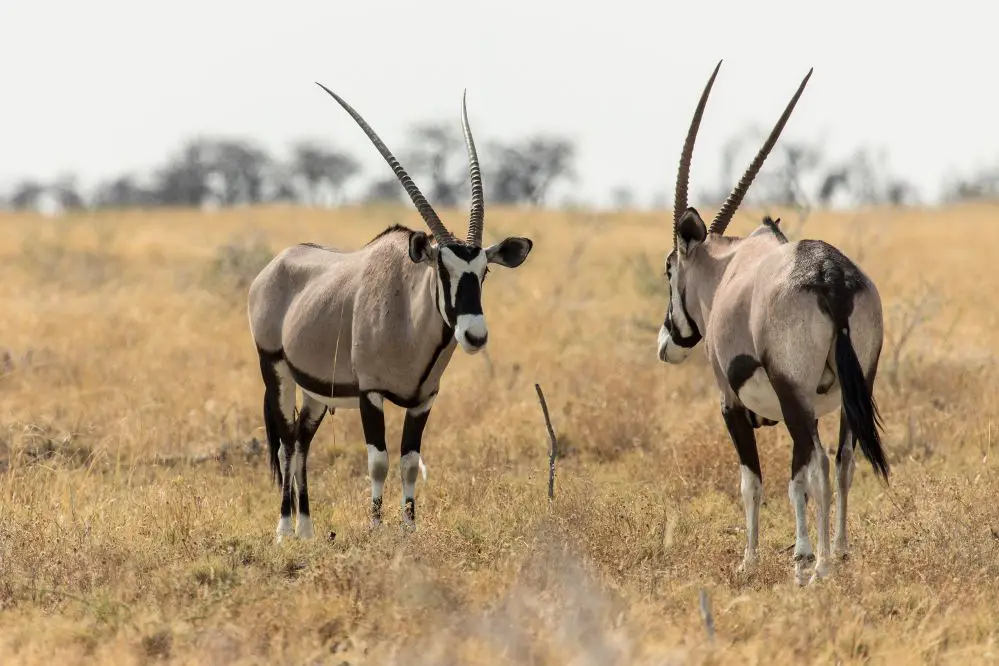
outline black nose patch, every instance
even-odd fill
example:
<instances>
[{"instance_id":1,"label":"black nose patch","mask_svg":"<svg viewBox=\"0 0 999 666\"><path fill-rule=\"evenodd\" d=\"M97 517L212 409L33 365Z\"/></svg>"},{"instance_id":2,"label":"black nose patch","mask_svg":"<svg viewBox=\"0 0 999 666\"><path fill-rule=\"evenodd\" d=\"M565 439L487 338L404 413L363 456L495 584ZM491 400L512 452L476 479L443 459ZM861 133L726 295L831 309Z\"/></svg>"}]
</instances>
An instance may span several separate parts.
<instances>
[{"instance_id":1,"label":"black nose patch","mask_svg":"<svg viewBox=\"0 0 999 666\"><path fill-rule=\"evenodd\" d=\"M481 296L481 291L478 279L473 273L465 272L459 278L455 302L455 310L458 315L482 315Z\"/></svg>"},{"instance_id":2,"label":"black nose patch","mask_svg":"<svg viewBox=\"0 0 999 666\"><path fill-rule=\"evenodd\" d=\"M467 341L474 347L481 347L485 345L487 341L488 337L488 333L478 336L466 331L464 335Z\"/></svg>"}]
</instances>

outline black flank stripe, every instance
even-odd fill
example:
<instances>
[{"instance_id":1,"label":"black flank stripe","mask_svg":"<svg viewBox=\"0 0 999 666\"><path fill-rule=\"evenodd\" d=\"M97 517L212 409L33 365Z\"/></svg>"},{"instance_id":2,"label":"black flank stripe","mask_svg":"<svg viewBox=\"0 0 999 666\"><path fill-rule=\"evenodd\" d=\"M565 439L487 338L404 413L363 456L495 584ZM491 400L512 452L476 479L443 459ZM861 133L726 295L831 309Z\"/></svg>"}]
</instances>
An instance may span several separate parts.
<instances>
[{"instance_id":1,"label":"black flank stripe","mask_svg":"<svg viewBox=\"0 0 999 666\"><path fill-rule=\"evenodd\" d=\"M750 355L741 354L734 357L730 362L727 369L726 374L727 379L736 396L743 386L762 365L759 361Z\"/></svg>"},{"instance_id":2,"label":"black flank stripe","mask_svg":"<svg viewBox=\"0 0 999 666\"><path fill-rule=\"evenodd\" d=\"M288 361L288 367L295 382L304 389L319 396L335 398L356 398L360 396L360 391L358 385L347 383L336 384L335 386L330 382L316 378L305 372L297 368Z\"/></svg>"}]
</instances>

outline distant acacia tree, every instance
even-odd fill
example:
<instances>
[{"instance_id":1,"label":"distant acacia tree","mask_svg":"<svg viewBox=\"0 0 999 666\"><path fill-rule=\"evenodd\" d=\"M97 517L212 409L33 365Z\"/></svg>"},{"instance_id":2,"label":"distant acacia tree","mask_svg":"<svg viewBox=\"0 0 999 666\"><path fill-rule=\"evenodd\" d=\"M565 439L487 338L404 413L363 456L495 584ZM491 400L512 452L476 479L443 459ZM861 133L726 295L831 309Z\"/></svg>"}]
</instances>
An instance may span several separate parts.
<instances>
[{"instance_id":1,"label":"distant acacia tree","mask_svg":"<svg viewBox=\"0 0 999 666\"><path fill-rule=\"evenodd\" d=\"M468 186L467 162L463 136L452 122L439 121L416 124L411 129L408 147L404 153L406 168L419 183L421 188L431 202L436 206L454 206L460 202Z\"/></svg>"},{"instance_id":2,"label":"distant acacia tree","mask_svg":"<svg viewBox=\"0 0 999 666\"><path fill-rule=\"evenodd\" d=\"M300 202L301 198L299 190L295 187L294 178L294 169L290 166L273 163L270 174L270 184L266 200L272 202Z\"/></svg>"},{"instance_id":3,"label":"distant acacia tree","mask_svg":"<svg viewBox=\"0 0 999 666\"><path fill-rule=\"evenodd\" d=\"M536 136L512 144L493 143L489 145L489 158L490 170L488 182L494 200L500 203L526 203L536 206L543 205L553 185L562 180L573 180L575 176L574 163L576 154L574 145L564 137Z\"/></svg>"},{"instance_id":4,"label":"distant acacia tree","mask_svg":"<svg viewBox=\"0 0 999 666\"><path fill-rule=\"evenodd\" d=\"M93 197L93 206L99 208L118 208L147 206L155 203L155 194L137 183L135 177L130 175L121 175L101 183L97 187Z\"/></svg>"},{"instance_id":5,"label":"distant acacia tree","mask_svg":"<svg viewBox=\"0 0 999 666\"><path fill-rule=\"evenodd\" d=\"M621 185L613 188L611 192L611 202L614 209L623 210L634 208L636 201L633 189L625 185Z\"/></svg>"},{"instance_id":6,"label":"distant acacia tree","mask_svg":"<svg viewBox=\"0 0 999 666\"><path fill-rule=\"evenodd\" d=\"M345 188L348 182L360 172L360 164L349 154L317 141L301 140L292 147L291 170L304 195L303 199L311 205L316 206L325 198L328 203L343 202Z\"/></svg>"},{"instance_id":7,"label":"distant acacia tree","mask_svg":"<svg viewBox=\"0 0 999 666\"><path fill-rule=\"evenodd\" d=\"M63 174L50 184L46 184L33 179L28 179L16 185L9 198L9 205L12 209L22 211L47 209L52 206L55 211L61 209L66 211L83 209L86 205L84 200L77 186L75 177L69 174Z\"/></svg>"},{"instance_id":8,"label":"distant acacia tree","mask_svg":"<svg viewBox=\"0 0 999 666\"><path fill-rule=\"evenodd\" d=\"M819 145L785 137L777 143L747 196L747 200L761 202L771 205L809 209L814 203L812 184L819 178L824 162L823 150ZM706 205L719 206L724 202L764 142L770 128L751 126L734 134L723 144L717 186L699 192L699 197Z\"/></svg>"},{"instance_id":9,"label":"distant acacia tree","mask_svg":"<svg viewBox=\"0 0 999 666\"><path fill-rule=\"evenodd\" d=\"M76 177L70 174L63 174L57 178L49 189L59 207L64 211L79 210L85 208L85 202L77 186Z\"/></svg>"},{"instance_id":10,"label":"distant acacia tree","mask_svg":"<svg viewBox=\"0 0 999 666\"><path fill-rule=\"evenodd\" d=\"M820 144L786 137L778 142L747 198L771 205L797 208L806 217L813 205L829 206L839 202L857 205L874 205L879 204L908 205L918 201L918 191L910 182L891 172L885 151L860 147L843 160L828 160ZM705 197L713 205L719 205L727 196L763 142L764 134L760 128L750 128L732 136L725 144L722 153L721 181L717 188L706 193Z\"/></svg>"},{"instance_id":11,"label":"distant acacia tree","mask_svg":"<svg viewBox=\"0 0 999 666\"><path fill-rule=\"evenodd\" d=\"M809 207L815 202L809 192L808 182L815 179L823 163L823 154L818 146L799 141L787 140L774 148L775 163L767 179L761 179L761 192L771 204L789 207ZM730 187L736 187L734 181Z\"/></svg>"},{"instance_id":12,"label":"distant acacia tree","mask_svg":"<svg viewBox=\"0 0 999 666\"><path fill-rule=\"evenodd\" d=\"M854 205L908 205L918 202L918 193L914 185L902 178L891 173L887 163L887 153L882 150L873 154L868 148L858 148L849 158L827 167L818 187L817 198L822 205L829 205L839 193L843 195Z\"/></svg>"},{"instance_id":13,"label":"distant acacia tree","mask_svg":"<svg viewBox=\"0 0 999 666\"><path fill-rule=\"evenodd\" d=\"M211 173L210 146L204 139L191 139L184 145L175 157L168 159L167 163L155 173L154 200L161 205L200 207L205 203L210 192L209 178Z\"/></svg>"},{"instance_id":14,"label":"distant acacia tree","mask_svg":"<svg viewBox=\"0 0 999 666\"><path fill-rule=\"evenodd\" d=\"M121 176L101 184L94 198L95 206L159 205L199 207L209 202L222 206L259 203L269 201L317 202L324 194L328 200L342 200L345 184L361 170L358 163L349 155L320 144L301 141L293 146L291 159L286 163L279 162L260 146L248 140L201 136L188 140L154 172L151 187L141 187L134 176Z\"/></svg>"},{"instance_id":15,"label":"distant acacia tree","mask_svg":"<svg viewBox=\"0 0 999 666\"><path fill-rule=\"evenodd\" d=\"M227 139L216 139L206 142L206 158L209 177L209 187L220 205L253 204L264 201L266 189L273 165L273 161L266 151L250 141Z\"/></svg>"},{"instance_id":16,"label":"distant acacia tree","mask_svg":"<svg viewBox=\"0 0 999 666\"><path fill-rule=\"evenodd\" d=\"M364 201L370 203L397 203L403 201L403 197L404 191L398 180L393 176L375 180L370 183L364 196Z\"/></svg>"},{"instance_id":17,"label":"distant acacia tree","mask_svg":"<svg viewBox=\"0 0 999 666\"><path fill-rule=\"evenodd\" d=\"M745 169L749 162L742 163L743 159L752 159L745 157L749 150L754 150L759 146L753 146L759 138L759 129L755 127L749 127L730 136L722 146L721 159L717 183L712 186L702 187L698 189L697 199L702 205L719 206L723 203L741 175L740 169ZM670 190L659 193L655 206L662 208L672 208L674 192Z\"/></svg>"},{"instance_id":18,"label":"distant acacia tree","mask_svg":"<svg viewBox=\"0 0 999 666\"><path fill-rule=\"evenodd\" d=\"M15 210L21 211L30 210L37 210L40 202L46 191L45 186L35 180L26 180L16 185L10 197L10 206Z\"/></svg>"},{"instance_id":19,"label":"distant acacia tree","mask_svg":"<svg viewBox=\"0 0 999 666\"><path fill-rule=\"evenodd\" d=\"M952 178L943 185L942 199L947 202L980 201L999 201L999 165L981 169L968 175Z\"/></svg>"}]
</instances>

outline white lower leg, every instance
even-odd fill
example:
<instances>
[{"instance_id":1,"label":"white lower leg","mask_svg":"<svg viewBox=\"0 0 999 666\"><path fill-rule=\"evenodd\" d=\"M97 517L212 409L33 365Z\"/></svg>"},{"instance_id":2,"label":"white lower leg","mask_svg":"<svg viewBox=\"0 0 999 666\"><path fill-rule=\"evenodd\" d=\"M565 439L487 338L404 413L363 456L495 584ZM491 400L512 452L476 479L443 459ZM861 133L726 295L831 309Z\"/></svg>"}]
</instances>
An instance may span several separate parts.
<instances>
[{"instance_id":1,"label":"white lower leg","mask_svg":"<svg viewBox=\"0 0 999 666\"><path fill-rule=\"evenodd\" d=\"M282 479L282 494L286 484L290 483L289 476L292 469L291 461L287 455L286 447L283 443L279 448L278 457ZM291 515L282 515L279 519L276 531L276 539L279 543L286 537L294 535L294 528Z\"/></svg>"},{"instance_id":2,"label":"white lower leg","mask_svg":"<svg viewBox=\"0 0 999 666\"><path fill-rule=\"evenodd\" d=\"M809 496L813 498L816 512L817 538L817 547L816 560L813 580L825 576L828 571L828 562L831 550L830 545L830 523L831 489L829 478L829 464L828 457L821 445L816 441L816 446L807 469L808 473L808 486Z\"/></svg>"},{"instance_id":3,"label":"white lower leg","mask_svg":"<svg viewBox=\"0 0 999 666\"><path fill-rule=\"evenodd\" d=\"M293 489L296 500L301 496L301 492L305 481L305 461L300 451L296 451L292 457L291 466L293 471L294 485ZM296 513L296 537L303 539L312 539L314 536L314 530L310 515L303 515L301 512L301 506L297 506Z\"/></svg>"},{"instance_id":4,"label":"white lower leg","mask_svg":"<svg viewBox=\"0 0 999 666\"><path fill-rule=\"evenodd\" d=\"M799 583L804 583L804 572L814 559L814 555L808 538L806 508L806 482L807 466L798 471L789 483L789 497L795 513L796 538L793 556L795 563L795 569L796 577Z\"/></svg>"},{"instance_id":5,"label":"white lower leg","mask_svg":"<svg viewBox=\"0 0 999 666\"><path fill-rule=\"evenodd\" d=\"M368 470L371 481L372 513L372 523L376 525L381 523L381 509L384 483L388 473L388 455L386 450L380 450L371 444L367 445L368 453Z\"/></svg>"},{"instance_id":6,"label":"white lower leg","mask_svg":"<svg viewBox=\"0 0 999 666\"><path fill-rule=\"evenodd\" d=\"M847 443L843 447L836 465L837 479L837 525L834 552L840 557L846 557L849 551L847 533L847 517L848 495L851 487L855 464L852 443Z\"/></svg>"},{"instance_id":7,"label":"white lower leg","mask_svg":"<svg viewBox=\"0 0 999 666\"><path fill-rule=\"evenodd\" d=\"M314 529L311 517L312 516L299 514L297 518L296 536L301 539L312 539L314 536Z\"/></svg>"},{"instance_id":8,"label":"white lower leg","mask_svg":"<svg viewBox=\"0 0 999 666\"><path fill-rule=\"evenodd\" d=\"M758 538L759 530L759 512L762 496L762 483L760 477L743 464L741 468L741 492L746 514L747 536L747 543L744 554L744 558L741 570L748 571L755 566L757 559Z\"/></svg>"},{"instance_id":9,"label":"white lower leg","mask_svg":"<svg viewBox=\"0 0 999 666\"><path fill-rule=\"evenodd\" d=\"M289 476L294 470L293 460L293 450L289 450L285 442L287 435L283 438L278 453L282 477L282 514L278 522L276 541L281 542L283 538L294 535L294 530L291 515L294 511L294 501L290 507L290 512L287 507L285 491L293 485ZM296 395L296 388L287 363L281 362L275 365L274 369L278 377L278 402L282 421L287 432L294 432Z\"/></svg>"},{"instance_id":10,"label":"white lower leg","mask_svg":"<svg viewBox=\"0 0 999 666\"><path fill-rule=\"evenodd\" d=\"M279 520L276 532L277 540L279 543L284 537L288 537L294 535L294 529L291 517L281 517Z\"/></svg>"},{"instance_id":11,"label":"white lower leg","mask_svg":"<svg viewBox=\"0 0 999 666\"><path fill-rule=\"evenodd\" d=\"M402 504L404 511L404 519L406 523L413 524L414 521L413 516L407 515L406 510L407 506L415 506L415 487L417 478L419 471L420 453L415 451L410 451L401 457L400 464L400 473L402 484Z\"/></svg>"}]
</instances>

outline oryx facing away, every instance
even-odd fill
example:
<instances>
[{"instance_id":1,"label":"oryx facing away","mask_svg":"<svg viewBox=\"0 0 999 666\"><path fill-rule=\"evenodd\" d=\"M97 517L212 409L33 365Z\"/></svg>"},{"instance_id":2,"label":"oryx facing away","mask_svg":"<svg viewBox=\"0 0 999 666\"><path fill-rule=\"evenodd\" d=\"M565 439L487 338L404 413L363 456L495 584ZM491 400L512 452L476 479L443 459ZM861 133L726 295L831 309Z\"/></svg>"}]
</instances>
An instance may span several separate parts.
<instances>
[{"instance_id":1,"label":"oryx facing away","mask_svg":"<svg viewBox=\"0 0 999 666\"><path fill-rule=\"evenodd\" d=\"M326 413L338 408L358 408L367 447L372 496L371 515L373 524L380 524L383 488L388 469L383 408L385 399L406 409L401 445L400 471L404 522L415 524L415 484L422 461L420 452L423 433L443 375L457 343L469 354L485 348L488 334L481 303L481 288L490 262L512 268L522 265L532 248L532 240L515 236L483 249L484 199L480 169L463 96L462 119L471 183L471 211L466 239L461 241L451 234L395 157L363 118L339 96L318 83L356 121L392 169L433 234L433 241L425 232L391 226L357 251L347 252L306 242L283 250L260 273L249 287L248 308L251 332L259 353L264 386L263 412L273 474L282 487L277 541L292 534L291 514L295 498L299 513L294 534L302 539L313 537L305 470L310 443ZM302 388L302 405L296 416L296 387Z\"/></svg>"},{"instance_id":2,"label":"oryx facing away","mask_svg":"<svg viewBox=\"0 0 999 666\"><path fill-rule=\"evenodd\" d=\"M811 582L827 574L830 554L829 527L831 495L828 458L818 438L818 417L840 409L839 447L836 458L837 496L836 553L847 554L846 512L857 441L876 472L887 481L889 469L878 431L879 417L872 391L883 340L883 313L878 290L866 274L836 248L818 239L789 242L770 218L744 239L722 235L782 130L811 75L809 71L745 174L708 227L687 201L689 171L696 135L710 91L722 62L718 63L700 98L683 147L676 184L672 250L664 263L671 296L657 348L662 362L680 364L702 340L721 393L721 413L741 462L741 492L746 511L747 543L740 571L749 571L756 562L762 481L754 429L783 421L793 441L789 497L795 513L796 537L793 556L797 583L804 584L808 566L815 562ZM817 553L813 554L806 525L806 495L816 505Z\"/></svg>"}]
</instances>

